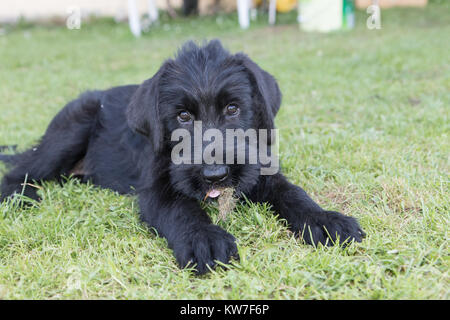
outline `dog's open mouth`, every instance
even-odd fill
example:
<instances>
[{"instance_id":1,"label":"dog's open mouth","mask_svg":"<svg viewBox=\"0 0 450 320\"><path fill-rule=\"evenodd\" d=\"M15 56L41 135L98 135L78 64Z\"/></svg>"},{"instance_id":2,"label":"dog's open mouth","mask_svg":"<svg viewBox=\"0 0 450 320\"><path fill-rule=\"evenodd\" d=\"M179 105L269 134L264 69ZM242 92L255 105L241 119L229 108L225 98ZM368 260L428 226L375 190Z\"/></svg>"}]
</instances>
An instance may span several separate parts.
<instances>
[{"instance_id":1,"label":"dog's open mouth","mask_svg":"<svg viewBox=\"0 0 450 320\"><path fill-rule=\"evenodd\" d=\"M210 189L212 190L208 191L206 196L212 198L216 198L221 195L221 190L219 189Z\"/></svg>"},{"instance_id":2,"label":"dog's open mouth","mask_svg":"<svg viewBox=\"0 0 450 320\"><path fill-rule=\"evenodd\" d=\"M211 188L206 194L204 198L205 201L208 198L213 198L211 199L217 198L221 195L222 191L222 189L216 188Z\"/></svg>"},{"instance_id":3,"label":"dog's open mouth","mask_svg":"<svg viewBox=\"0 0 450 320\"><path fill-rule=\"evenodd\" d=\"M230 187L222 187L214 186L216 187L212 187L206 194L203 200L205 201L205 200L209 198L213 199L217 199L225 197L232 196L234 192L234 188Z\"/></svg>"}]
</instances>

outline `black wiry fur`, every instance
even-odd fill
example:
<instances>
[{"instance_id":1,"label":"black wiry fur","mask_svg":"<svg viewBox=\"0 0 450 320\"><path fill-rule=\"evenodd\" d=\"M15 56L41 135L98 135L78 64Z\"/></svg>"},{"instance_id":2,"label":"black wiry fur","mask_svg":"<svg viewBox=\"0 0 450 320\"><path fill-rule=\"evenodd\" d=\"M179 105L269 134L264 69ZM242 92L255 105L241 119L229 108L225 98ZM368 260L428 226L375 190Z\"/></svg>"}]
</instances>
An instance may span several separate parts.
<instances>
[{"instance_id":1,"label":"black wiry fur","mask_svg":"<svg viewBox=\"0 0 450 320\"><path fill-rule=\"evenodd\" d=\"M36 189L29 185L23 186L24 180L31 181L58 180L73 173L102 187L110 188L124 194L137 192L142 220L156 229L161 236L165 237L182 267L194 262L199 273L204 273L218 261L228 263L232 257L237 257L235 237L213 224L199 203L211 186L201 178L202 165L174 165L169 158L172 145L169 133L181 126L176 117L182 108L189 110L197 120L223 131L227 128L258 128L274 129L274 118L281 104L281 94L274 77L261 69L244 54L231 54L224 50L219 41L212 41L200 47L191 42L184 45L176 57L165 62L155 76L142 84L117 87L103 91L89 91L69 103L56 115L39 143L23 153L12 156L1 155L0 160L13 163L12 169L3 177L0 200L22 191L31 199L38 199ZM233 186L239 195L243 194L253 201L270 203L276 214L287 220L291 229L309 244L321 243L331 245L336 239L361 241L364 235L356 220L336 212L325 211L310 198L301 188L289 183L281 173L270 176L261 176L257 165L229 165L230 175L220 186ZM238 104L241 111L238 117L228 119L223 116L223 107L231 101ZM74 168L82 169L75 173Z\"/></svg>"}]
</instances>

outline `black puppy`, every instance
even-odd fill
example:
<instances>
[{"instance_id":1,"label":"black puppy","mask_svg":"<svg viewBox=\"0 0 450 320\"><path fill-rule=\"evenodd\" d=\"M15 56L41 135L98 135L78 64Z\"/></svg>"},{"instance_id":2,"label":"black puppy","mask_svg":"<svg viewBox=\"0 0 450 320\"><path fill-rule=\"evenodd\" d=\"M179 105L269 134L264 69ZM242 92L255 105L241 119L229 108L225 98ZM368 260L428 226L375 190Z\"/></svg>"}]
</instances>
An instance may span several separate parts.
<instances>
[{"instance_id":1,"label":"black puppy","mask_svg":"<svg viewBox=\"0 0 450 320\"><path fill-rule=\"evenodd\" d=\"M85 181L126 194L135 192L138 196L142 220L166 238L181 268L193 262L199 273L204 273L218 261L228 263L232 257L237 257L235 238L220 227L214 225L199 203L208 196L217 198L222 187L232 187L237 195L258 202L269 202L275 214L287 220L291 230L310 244L320 243L330 245L339 237L340 241L360 241L365 235L354 218L322 209L299 187L292 184L280 173L260 175L261 164L175 164L171 156L175 143L171 138L171 133L181 128L192 134L195 121L202 121L204 129L213 128L223 132L227 129L273 129L275 116L281 104L281 94L274 78L261 69L244 54L229 54L216 39L200 47L192 42L185 44L174 59L166 60L155 75L141 84L118 87L103 91L89 91L69 103L55 116L38 145L20 154L0 156L0 160L11 163L12 169L3 177L0 201L16 193L23 193L30 198L39 199L32 182L60 180L62 176L76 175Z\"/></svg>"}]
</instances>

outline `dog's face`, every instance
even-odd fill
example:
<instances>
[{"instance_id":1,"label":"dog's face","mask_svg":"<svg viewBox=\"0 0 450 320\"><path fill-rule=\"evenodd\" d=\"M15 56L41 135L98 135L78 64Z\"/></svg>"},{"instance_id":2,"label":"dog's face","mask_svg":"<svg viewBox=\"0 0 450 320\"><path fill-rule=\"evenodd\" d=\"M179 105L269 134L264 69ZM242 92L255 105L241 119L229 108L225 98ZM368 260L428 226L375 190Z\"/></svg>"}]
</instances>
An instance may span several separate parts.
<instances>
[{"instance_id":1,"label":"dog's face","mask_svg":"<svg viewBox=\"0 0 450 320\"><path fill-rule=\"evenodd\" d=\"M238 142L227 144L227 132L239 129L246 133L250 129L274 129L273 119L280 106L281 95L274 78L261 69L246 56L242 54L232 55L223 49L219 41L212 41L201 48L191 42L184 45L175 59L166 61L154 77L144 82L133 97L127 111L128 121L131 128L149 137L157 154L162 157L173 156L172 152L178 142L171 139L174 132L183 132L183 138L189 141L188 148L182 149L185 157L189 152L191 161L180 163L168 160L167 167L172 186L178 191L189 197L203 199L208 195L213 198L219 195L222 188L231 187L238 192L248 192L257 182L260 172L260 163L249 163L247 151L244 163L237 161ZM212 141L218 143L216 134L222 136L221 148L213 150L212 156L223 161L205 161L203 155ZM196 161L196 155L201 154L200 161ZM226 154L231 152L233 156L227 159ZM208 137L208 133L214 132L214 137ZM217 154L218 150L222 150L221 155ZM264 142L270 144L270 138ZM249 149L248 142L244 147Z\"/></svg>"}]
</instances>

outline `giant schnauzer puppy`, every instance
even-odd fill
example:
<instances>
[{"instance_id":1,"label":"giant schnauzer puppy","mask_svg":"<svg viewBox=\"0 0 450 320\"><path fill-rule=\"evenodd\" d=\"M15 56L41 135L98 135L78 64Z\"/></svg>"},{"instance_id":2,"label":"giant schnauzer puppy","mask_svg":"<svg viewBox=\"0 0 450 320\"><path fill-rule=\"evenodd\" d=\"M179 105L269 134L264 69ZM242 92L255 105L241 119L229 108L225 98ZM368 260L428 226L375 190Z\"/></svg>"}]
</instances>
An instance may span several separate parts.
<instances>
[{"instance_id":1,"label":"giant schnauzer puppy","mask_svg":"<svg viewBox=\"0 0 450 320\"><path fill-rule=\"evenodd\" d=\"M229 129L255 130L274 129L274 118L281 105L281 94L276 80L243 53L232 54L225 50L217 39L200 46L192 42L186 43L174 58L166 60L154 76L141 84L116 87L107 90L86 92L66 105L53 119L39 143L26 151L12 155L0 155L0 159L12 167L2 180L0 202L15 194L22 194L32 199L39 199L35 183L51 180L62 181L62 177L76 176L84 181L125 194L137 193L141 219L167 240L180 266L195 265L198 273L205 273L219 261L226 264L234 257L238 258L235 237L213 223L201 205L202 200L220 196L222 188L233 188L236 197L270 204L274 213L286 220L290 229L307 243L330 245L339 242L361 241L365 234L354 218L322 209L299 187L292 184L279 172L269 175L261 175L261 164L237 163L173 163L172 154L175 143L170 135L177 129L183 129L188 133L194 132L196 122L201 121L204 130L210 128L223 132ZM272 143L272 136L266 139L267 145ZM235 142L225 148L236 148Z\"/></svg>"}]
</instances>

